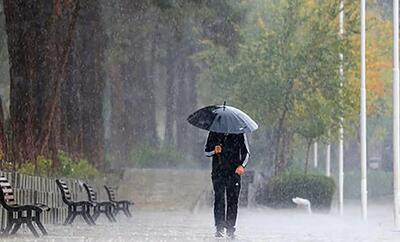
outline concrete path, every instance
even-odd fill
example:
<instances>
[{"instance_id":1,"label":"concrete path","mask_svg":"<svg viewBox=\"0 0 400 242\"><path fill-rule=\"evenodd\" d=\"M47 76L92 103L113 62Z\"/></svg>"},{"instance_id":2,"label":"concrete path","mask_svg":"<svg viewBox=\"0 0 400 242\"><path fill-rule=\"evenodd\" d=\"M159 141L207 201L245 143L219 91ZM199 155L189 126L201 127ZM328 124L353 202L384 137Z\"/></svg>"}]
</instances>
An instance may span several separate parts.
<instances>
[{"instance_id":1,"label":"concrete path","mask_svg":"<svg viewBox=\"0 0 400 242\"><path fill-rule=\"evenodd\" d=\"M390 204L369 206L369 223L360 220L361 215L357 206L346 207L345 216L341 217L335 214L316 214L308 215L304 210L275 210L262 208L258 209L241 209L239 214L236 241L270 241L285 242L292 241L296 242L309 241L315 242L362 241L400 241L400 232L393 231L392 210ZM128 220L120 216L118 224L110 224L103 219L95 227L88 227L82 223L78 223L72 226L47 226L49 231L50 235L36 240L27 230L20 231L17 236L5 239L0 237L0 241L52 241L56 242L71 241L93 242L98 241L194 241L227 241L227 239L216 239L212 236L214 232L211 208L194 213L170 211L134 211L134 219Z\"/></svg>"}]
</instances>

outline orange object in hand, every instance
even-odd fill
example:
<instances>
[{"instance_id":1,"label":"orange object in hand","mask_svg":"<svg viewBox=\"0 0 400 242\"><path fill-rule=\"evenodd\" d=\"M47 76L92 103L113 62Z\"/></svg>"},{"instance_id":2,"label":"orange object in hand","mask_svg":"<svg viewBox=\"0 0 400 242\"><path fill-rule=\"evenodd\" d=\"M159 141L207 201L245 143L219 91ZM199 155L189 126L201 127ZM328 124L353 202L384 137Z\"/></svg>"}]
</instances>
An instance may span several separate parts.
<instances>
[{"instance_id":1,"label":"orange object in hand","mask_svg":"<svg viewBox=\"0 0 400 242\"><path fill-rule=\"evenodd\" d=\"M237 167L235 173L239 175L240 176L242 176L245 172L245 168L241 165Z\"/></svg>"},{"instance_id":2,"label":"orange object in hand","mask_svg":"<svg viewBox=\"0 0 400 242\"><path fill-rule=\"evenodd\" d=\"M215 154L220 154L222 151L222 147L219 145L215 146L215 150L214 148Z\"/></svg>"}]
</instances>

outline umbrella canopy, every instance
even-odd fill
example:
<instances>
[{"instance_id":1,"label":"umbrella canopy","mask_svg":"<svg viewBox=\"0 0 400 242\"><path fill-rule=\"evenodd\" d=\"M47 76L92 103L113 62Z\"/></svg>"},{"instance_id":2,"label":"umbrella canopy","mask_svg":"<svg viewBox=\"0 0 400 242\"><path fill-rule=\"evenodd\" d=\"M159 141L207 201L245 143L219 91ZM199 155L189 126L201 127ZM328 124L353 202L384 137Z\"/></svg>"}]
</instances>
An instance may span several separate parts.
<instances>
[{"instance_id":1,"label":"umbrella canopy","mask_svg":"<svg viewBox=\"0 0 400 242\"><path fill-rule=\"evenodd\" d=\"M233 134L248 133L255 131L258 127L257 123L253 120L244 112L236 108L231 106L221 105L216 105L212 106L208 106L198 110L189 116L187 120L191 124L201 129L207 130L220 133L229 133Z\"/></svg>"}]
</instances>

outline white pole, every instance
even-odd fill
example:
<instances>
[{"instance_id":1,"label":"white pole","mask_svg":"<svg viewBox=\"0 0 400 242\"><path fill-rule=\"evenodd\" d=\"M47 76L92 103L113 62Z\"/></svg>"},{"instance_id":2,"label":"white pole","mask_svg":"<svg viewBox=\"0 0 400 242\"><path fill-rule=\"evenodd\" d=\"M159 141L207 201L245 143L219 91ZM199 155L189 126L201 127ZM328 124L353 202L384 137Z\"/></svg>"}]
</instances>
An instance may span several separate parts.
<instances>
[{"instance_id":1,"label":"white pole","mask_svg":"<svg viewBox=\"0 0 400 242\"><path fill-rule=\"evenodd\" d=\"M316 142L314 142L314 166L315 168L318 167L318 143Z\"/></svg>"},{"instance_id":2,"label":"white pole","mask_svg":"<svg viewBox=\"0 0 400 242\"><path fill-rule=\"evenodd\" d=\"M326 176L329 177L330 177L331 173L330 175L330 168L331 158L330 160L331 152L331 145L329 144L327 144L326 149Z\"/></svg>"},{"instance_id":3,"label":"white pole","mask_svg":"<svg viewBox=\"0 0 400 242\"><path fill-rule=\"evenodd\" d=\"M399 28L399 0L393 0L393 168L394 190L394 211L395 229L400 231L400 178L399 174L400 162L400 154L399 150L400 140L400 124L399 91Z\"/></svg>"},{"instance_id":4,"label":"white pole","mask_svg":"<svg viewBox=\"0 0 400 242\"><path fill-rule=\"evenodd\" d=\"M343 215L344 201L344 174L343 170L344 164L344 135L343 122L343 118L341 118L341 126L339 130L339 159L338 170L339 180L338 194L339 200L339 211L340 215Z\"/></svg>"},{"instance_id":5,"label":"white pole","mask_svg":"<svg viewBox=\"0 0 400 242\"><path fill-rule=\"evenodd\" d=\"M361 106L360 118L361 146L361 196L362 216L364 220L367 220L367 157L366 134L366 78L365 73L366 75L365 51L366 38L365 27L365 9L366 5L365 0L361 0L361 97L360 95L361 100L360 104Z\"/></svg>"},{"instance_id":6,"label":"white pole","mask_svg":"<svg viewBox=\"0 0 400 242\"><path fill-rule=\"evenodd\" d=\"M344 131L343 124L344 120L342 116L340 119L339 138L339 144L338 151L339 149L338 170L338 184L339 182L338 187L339 207L339 211L340 215L343 215L343 207L344 201L343 203L344 197L343 193L344 181L344 174L343 170L344 158L344 143ZM339 23L340 27L339 28L339 33L341 37L344 33L344 0L340 1L340 10ZM344 74L343 65L343 55L344 54L340 53L340 69L341 87L343 87Z\"/></svg>"}]
</instances>

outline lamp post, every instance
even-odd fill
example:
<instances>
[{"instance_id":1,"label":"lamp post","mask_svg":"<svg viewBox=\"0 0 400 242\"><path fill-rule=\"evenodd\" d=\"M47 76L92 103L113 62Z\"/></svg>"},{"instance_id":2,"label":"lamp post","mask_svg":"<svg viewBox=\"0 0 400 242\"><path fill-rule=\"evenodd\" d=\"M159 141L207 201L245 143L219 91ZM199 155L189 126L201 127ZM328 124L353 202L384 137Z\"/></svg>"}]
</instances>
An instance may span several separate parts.
<instances>
[{"instance_id":1,"label":"lamp post","mask_svg":"<svg viewBox=\"0 0 400 242\"><path fill-rule=\"evenodd\" d=\"M393 160L394 198L394 211L395 229L400 231L400 190L400 179L399 175L400 161L399 144L400 146L400 136L399 132L400 124L399 117L400 113L399 106L399 45L399 0L393 0Z\"/></svg>"},{"instance_id":2,"label":"lamp post","mask_svg":"<svg viewBox=\"0 0 400 242\"><path fill-rule=\"evenodd\" d=\"M338 152L339 150L338 159L338 195L339 211L340 215L343 215L343 193L344 175L343 168L344 158L344 154L343 150L344 132L343 124L344 120L342 116L340 119L339 136L339 143ZM344 0L342 0L340 3L339 28L339 33L341 37L344 33ZM343 55L341 52L339 56L340 58L340 71L341 87L343 87L344 74L343 65Z\"/></svg>"},{"instance_id":3,"label":"lamp post","mask_svg":"<svg viewBox=\"0 0 400 242\"><path fill-rule=\"evenodd\" d=\"M366 75L365 77L366 71L366 64L365 60L366 44L365 21L365 10L366 4L365 0L361 0L361 87L360 104L361 108L360 113L360 134L361 142L360 140L361 146L361 196L362 216L364 220L367 220L367 156L366 133Z\"/></svg>"},{"instance_id":4,"label":"lamp post","mask_svg":"<svg viewBox=\"0 0 400 242\"><path fill-rule=\"evenodd\" d=\"M316 142L314 142L314 167L317 168L318 166L318 143Z\"/></svg>"},{"instance_id":5,"label":"lamp post","mask_svg":"<svg viewBox=\"0 0 400 242\"><path fill-rule=\"evenodd\" d=\"M326 170L325 172L327 177L330 177L331 175L330 171L331 167L330 169L331 158L330 155L331 157L331 146L332 145L328 144L326 146Z\"/></svg>"}]
</instances>

